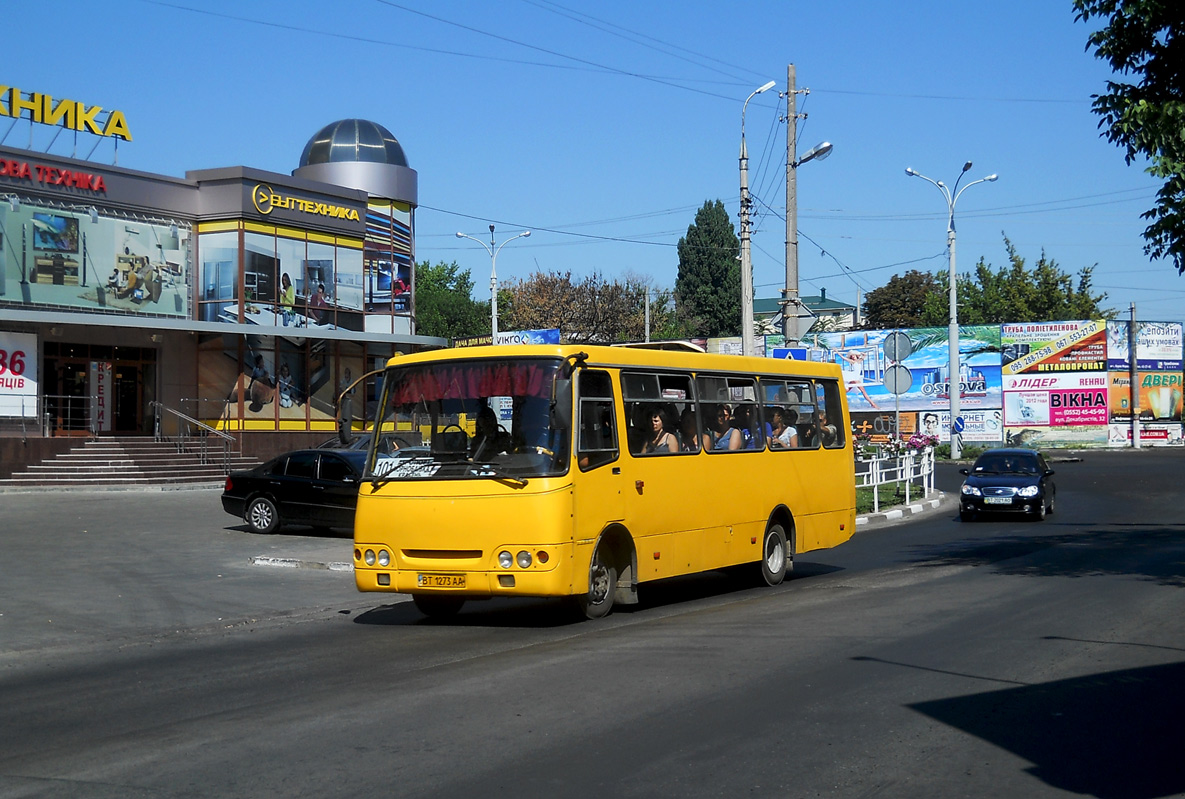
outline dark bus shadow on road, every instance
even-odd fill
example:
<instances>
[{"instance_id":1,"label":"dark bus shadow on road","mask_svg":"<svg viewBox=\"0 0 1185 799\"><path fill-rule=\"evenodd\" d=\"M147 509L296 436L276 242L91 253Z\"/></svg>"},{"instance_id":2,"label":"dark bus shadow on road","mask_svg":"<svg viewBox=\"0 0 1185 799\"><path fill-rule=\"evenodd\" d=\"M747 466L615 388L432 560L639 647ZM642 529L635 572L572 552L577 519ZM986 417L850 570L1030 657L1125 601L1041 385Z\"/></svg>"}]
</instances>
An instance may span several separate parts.
<instances>
[{"instance_id":1,"label":"dark bus shadow on road","mask_svg":"<svg viewBox=\"0 0 1185 799\"><path fill-rule=\"evenodd\" d=\"M526 628L549 628L581 623L583 619L570 599L562 598L501 597L468 600L458 614L450 617L427 618L409 601L383 605L361 613L352 620L358 624L397 626L402 625L421 625ZM771 590L759 581L756 564L645 583L639 586L639 603L632 605L615 605L609 618L681 605L691 607L696 603L724 597L760 596ZM796 582L839 571L839 567L805 561L795 563L794 570L777 590L789 588Z\"/></svg>"},{"instance_id":2,"label":"dark bus shadow on road","mask_svg":"<svg viewBox=\"0 0 1185 799\"><path fill-rule=\"evenodd\" d=\"M1103 525L1097 528L1075 524L1064 533L1033 536L1009 535L964 540L933 546L919 546L912 549L911 561L926 566L970 565L991 567L999 574L1025 576L1086 577L1110 575L1130 576L1172 587L1185 587L1185 525L1133 525Z\"/></svg>"},{"instance_id":3,"label":"dark bus shadow on road","mask_svg":"<svg viewBox=\"0 0 1185 799\"><path fill-rule=\"evenodd\" d=\"M913 710L1009 751L1033 764L1028 772L1059 790L1109 799L1148 799L1185 793L1185 769L1180 758L1185 740L1181 720L1185 713L1185 663L1177 663L1122 670L909 705Z\"/></svg>"}]
</instances>

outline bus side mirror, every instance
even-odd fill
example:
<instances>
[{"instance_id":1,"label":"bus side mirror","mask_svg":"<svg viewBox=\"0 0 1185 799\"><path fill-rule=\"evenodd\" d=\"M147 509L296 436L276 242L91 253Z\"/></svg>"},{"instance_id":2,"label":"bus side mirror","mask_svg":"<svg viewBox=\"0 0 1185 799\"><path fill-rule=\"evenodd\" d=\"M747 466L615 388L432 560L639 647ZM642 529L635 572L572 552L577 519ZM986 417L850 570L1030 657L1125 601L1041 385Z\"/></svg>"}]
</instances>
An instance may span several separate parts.
<instances>
[{"instance_id":1,"label":"bus side mirror","mask_svg":"<svg viewBox=\"0 0 1185 799\"><path fill-rule=\"evenodd\" d=\"M556 380L550 409L551 425L553 429L570 429L572 421L572 381L568 380Z\"/></svg>"}]
</instances>

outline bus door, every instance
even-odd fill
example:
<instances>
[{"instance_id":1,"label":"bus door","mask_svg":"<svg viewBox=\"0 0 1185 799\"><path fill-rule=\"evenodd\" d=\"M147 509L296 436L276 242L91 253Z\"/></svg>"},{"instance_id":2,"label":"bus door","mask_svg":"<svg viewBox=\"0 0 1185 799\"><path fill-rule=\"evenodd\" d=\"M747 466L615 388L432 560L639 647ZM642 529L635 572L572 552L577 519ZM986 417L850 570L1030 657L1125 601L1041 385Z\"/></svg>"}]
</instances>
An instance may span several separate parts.
<instances>
[{"instance_id":1,"label":"bus door","mask_svg":"<svg viewBox=\"0 0 1185 799\"><path fill-rule=\"evenodd\" d=\"M623 520L623 491L624 481L612 381L608 372L583 367L577 371L576 468L573 482L574 538L579 546L587 546L588 552L579 552L578 562L586 561L599 534L609 523Z\"/></svg>"}]
</instances>

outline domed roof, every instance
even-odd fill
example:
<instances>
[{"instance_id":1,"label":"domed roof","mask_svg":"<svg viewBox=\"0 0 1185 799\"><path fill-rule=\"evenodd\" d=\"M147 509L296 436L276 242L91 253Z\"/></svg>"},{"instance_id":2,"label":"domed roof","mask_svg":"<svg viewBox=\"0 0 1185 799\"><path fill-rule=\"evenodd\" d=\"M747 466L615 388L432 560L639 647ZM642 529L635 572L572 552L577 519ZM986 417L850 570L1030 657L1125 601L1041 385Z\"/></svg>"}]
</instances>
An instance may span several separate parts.
<instances>
[{"instance_id":1,"label":"domed roof","mask_svg":"<svg viewBox=\"0 0 1185 799\"><path fill-rule=\"evenodd\" d=\"M369 120L357 119L344 119L327 125L315 134L307 143L300 158L300 167L328 163L361 162L384 163L407 168L408 162L403 149L396 138L383 126Z\"/></svg>"}]
</instances>

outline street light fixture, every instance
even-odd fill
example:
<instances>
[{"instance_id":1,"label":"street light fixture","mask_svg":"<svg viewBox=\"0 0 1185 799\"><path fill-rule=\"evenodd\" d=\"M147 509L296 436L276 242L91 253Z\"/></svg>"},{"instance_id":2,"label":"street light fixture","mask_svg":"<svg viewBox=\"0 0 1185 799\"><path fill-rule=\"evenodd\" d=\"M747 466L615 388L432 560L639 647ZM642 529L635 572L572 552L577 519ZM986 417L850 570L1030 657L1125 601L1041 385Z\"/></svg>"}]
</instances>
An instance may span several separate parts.
<instances>
[{"instance_id":1,"label":"street light fixture","mask_svg":"<svg viewBox=\"0 0 1185 799\"><path fill-rule=\"evenodd\" d=\"M742 107L741 143L740 148L740 207L741 229L740 244L742 307L742 355L754 355L753 340L754 323L752 270L750 256L750 223L749 218L751 203L748 186L748 160L745 136L745 116L748 102L756 95L767 91L775 86L776 82L772 80L750 93Z\"/></svg>"},{"instance_id":2,"label":"street light fixture","mask_svg":"<svg viewBox=\"0 0 1185 799\"><path fill-rule=\"evenodd\" d=\"M518 238L529 237L531 232L525 231L509 238L495 247L494 233L495 225L489 224L490 240L488 245L481 240L469 235L460 232L456 232L456 237L473 240L482 246L491 257L491 278L490 282L491 296L491 329L492 333L491 344L496 344L498 335L497 283L496 270L496 258L501 249L510 242Z\"/></svg>"},{"instance_id":3,"label":"street light fixture","mask_svg":"<svg viewBox=\"0 0 1185 799\"><path fill-rule=\"evenodd\" d=\"M950 400L951 446L951 460L961 457L960 435L955 429L956 421L959 417L961 387L960 374L960 350L957 308L956 245L954 213L956 203L961 194L973 185L997 180L998 175L994 174L968 183L960 190L958 185L962 178L972 167L972 161L966 161L952 189L941 181L936 181L909 167L905 170L908 176L921 178L938 188L946 201L948 209L949 295L949 361L948 392Z\"/></svg>"}]
</instances>

